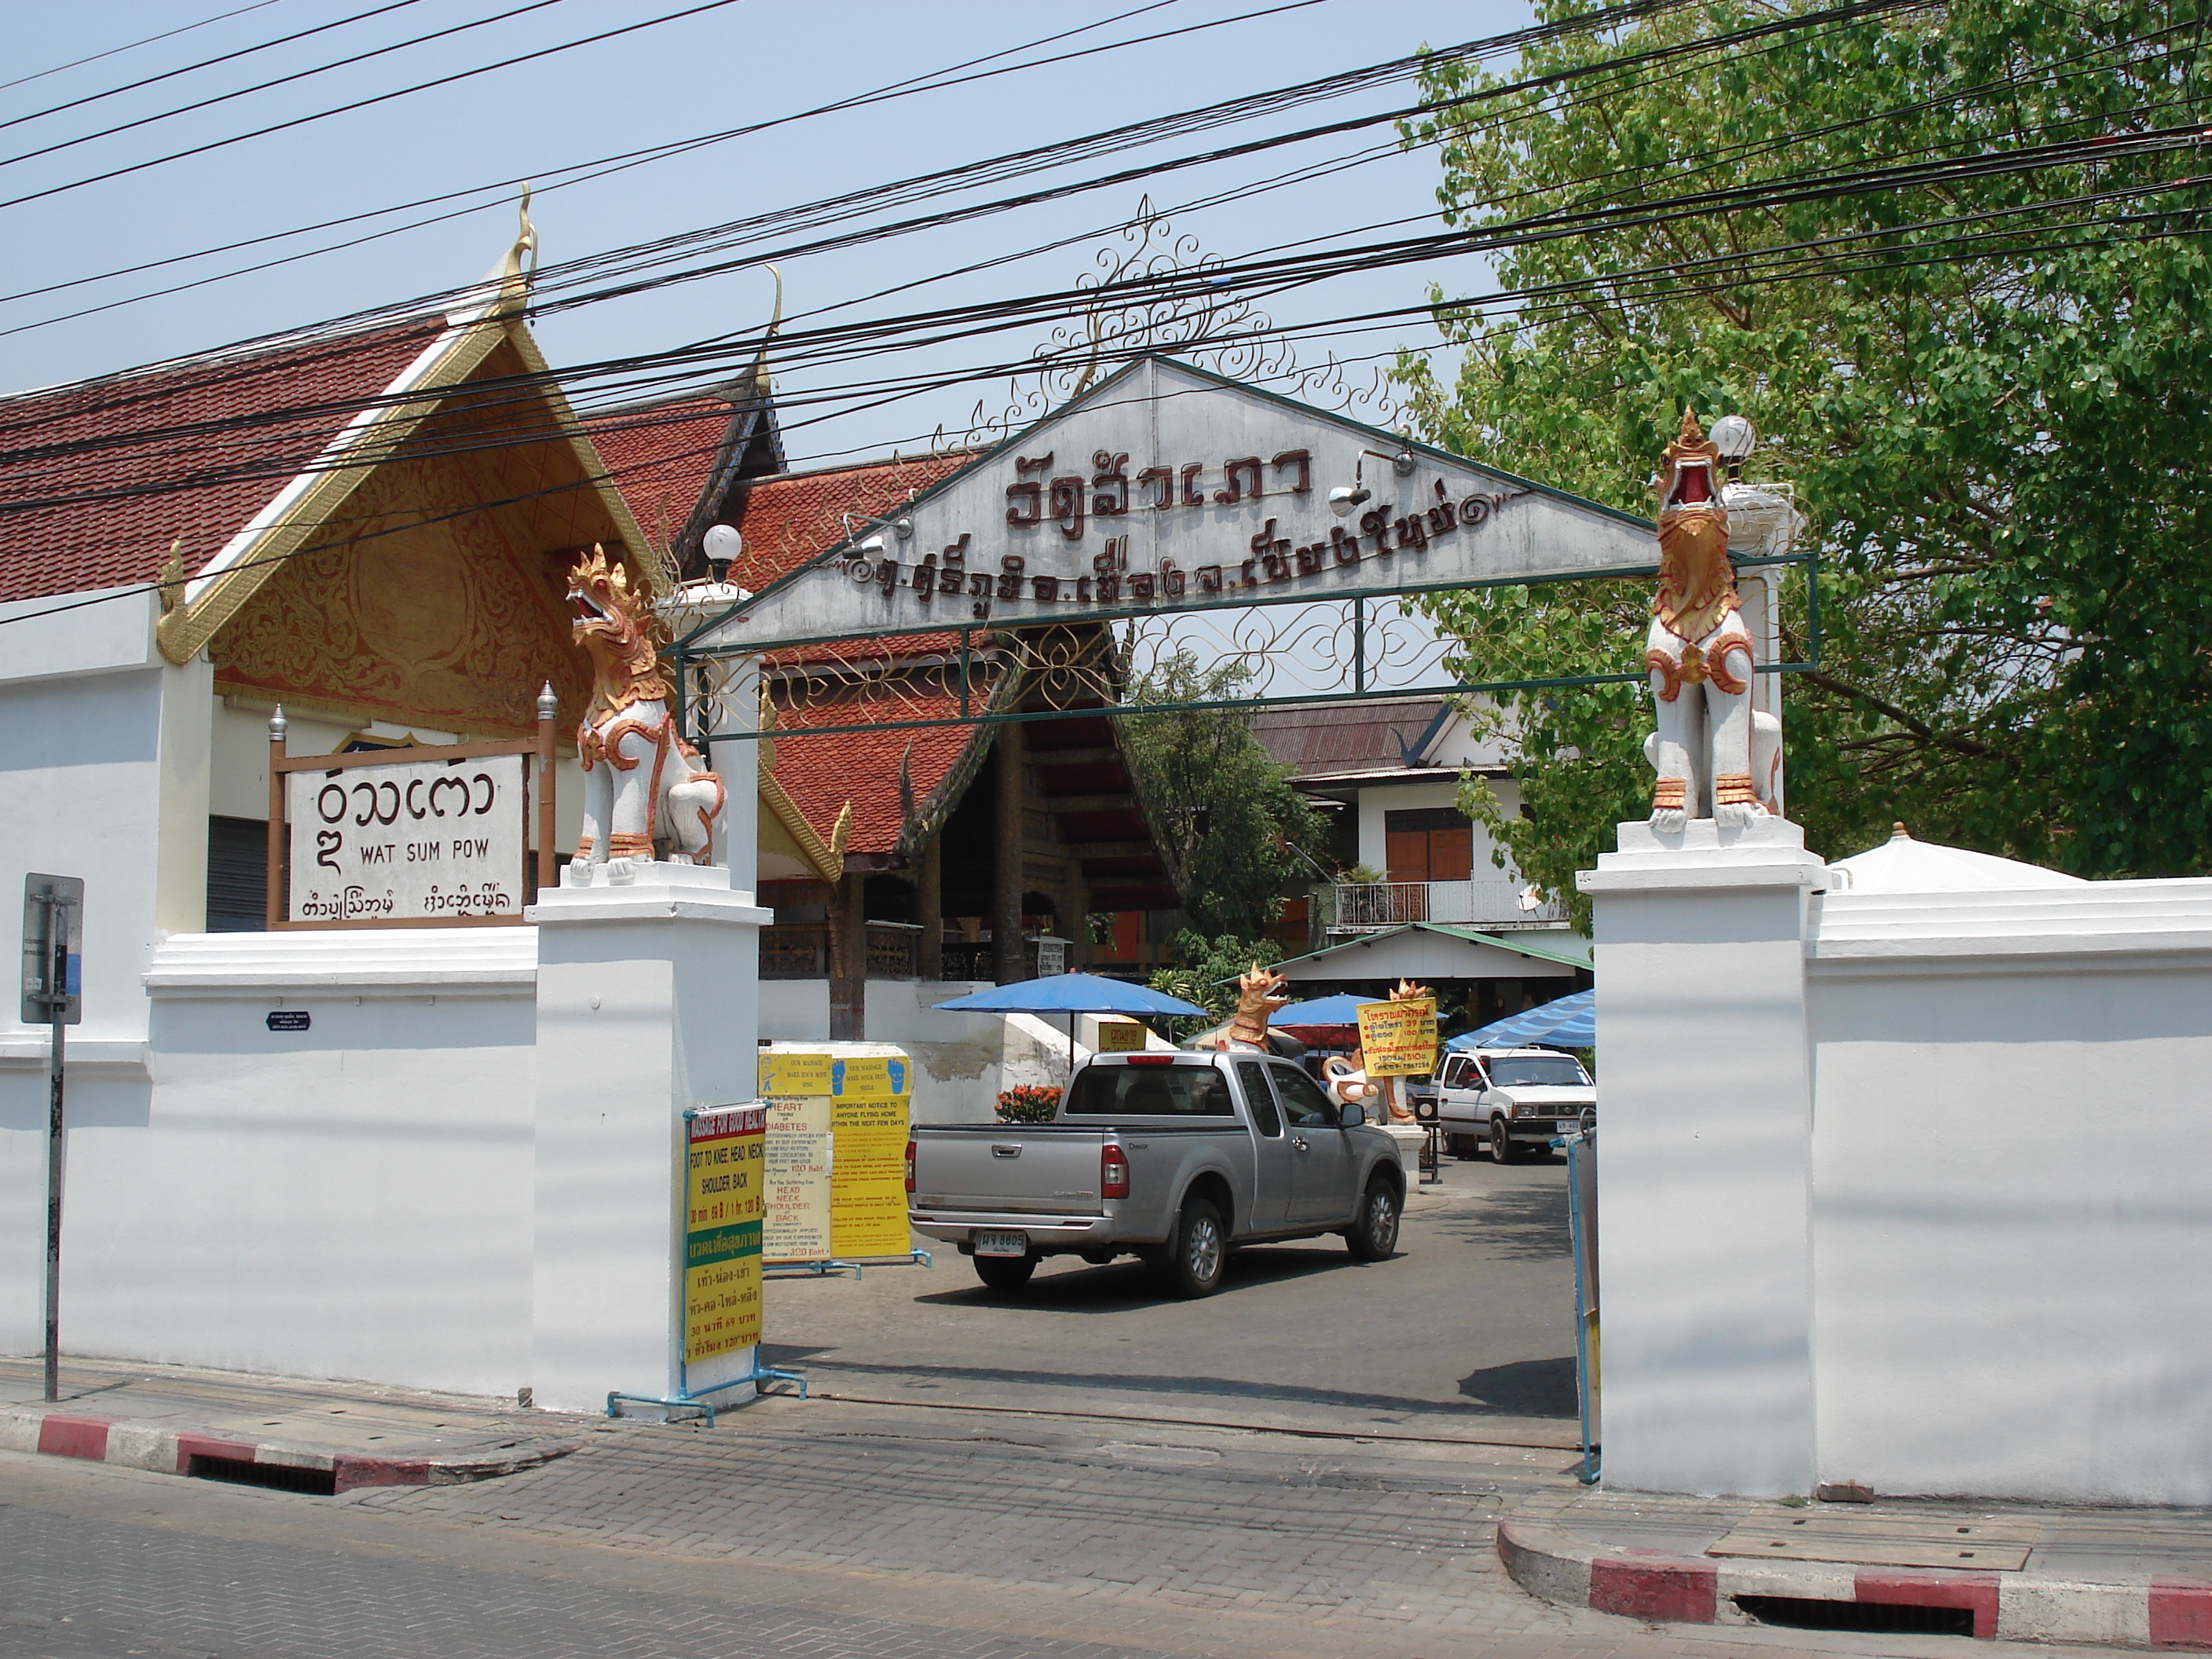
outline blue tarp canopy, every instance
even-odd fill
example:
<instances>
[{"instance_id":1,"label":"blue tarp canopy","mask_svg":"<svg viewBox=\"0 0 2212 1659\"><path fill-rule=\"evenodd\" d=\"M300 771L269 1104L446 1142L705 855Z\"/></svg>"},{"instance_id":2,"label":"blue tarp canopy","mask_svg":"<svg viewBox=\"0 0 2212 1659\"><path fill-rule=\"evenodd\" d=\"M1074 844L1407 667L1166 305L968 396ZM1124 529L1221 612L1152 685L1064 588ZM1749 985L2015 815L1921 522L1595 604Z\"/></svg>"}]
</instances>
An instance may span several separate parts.
<instances>
[{"instance_id":1,"label":"blue tarp canopy","mask_svg":"<svg viewBox=\"0 0 2212 1659\"><path fill-rule=\"evenodd\" d=\"M1357 1024L1358 1007L1370 1005L1382 1000L1341 994L1335 995L1291 1003L1272 1013L1268 1022L1271 1025L1291 1027L1342 1026Z\"/></svg>"},{"instance_id":2,"label":"blue tarp canopy","mask_svg":"<svg viewBox=\"0 0 2212 1659\"><path fill-rule=\"evenodd\" d=\"M1070 972L999 987L933 1006L956 1012L1054 1013L1111 1012L1134 1015L1206 1016L1207 1010L1146 987L1102 976Z\"/></svg>"},{"instance_id":3,"label":"blue tarp canopy","mask_svg":"<svg viewBox=\"0 0 2212 1659\"><path fill-rule=\"evenodd\" d=\"M1589 1048L1595 1045L1595 988L1578 992L1452 1038L1443 1046L1449 1050L1540 1046L1565 1048Z\"/></svg>"}]
</instances>

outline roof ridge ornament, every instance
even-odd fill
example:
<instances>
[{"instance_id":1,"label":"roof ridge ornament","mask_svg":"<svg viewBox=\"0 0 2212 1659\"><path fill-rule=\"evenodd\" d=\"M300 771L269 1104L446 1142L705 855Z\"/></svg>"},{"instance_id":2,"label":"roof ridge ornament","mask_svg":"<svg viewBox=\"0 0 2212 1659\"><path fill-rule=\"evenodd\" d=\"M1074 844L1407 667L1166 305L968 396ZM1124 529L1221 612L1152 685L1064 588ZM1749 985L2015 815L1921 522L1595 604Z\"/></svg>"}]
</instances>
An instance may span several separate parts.
<instances>
[{"instance_id":1,"label":"roof ridge ornament","mask_svg":"<svg viewBox=\"0 0 2212 1659\"><path fill-rule=\"evenodd\" d=\"M528 211L532 192L532 183L525 180L518 206L518 233L501 265L495 314L503 317L520 314L527 301L538 262L538 237ZM526 250L528 257L526 270L523 262Z\"/></svg>"}]
</instances>

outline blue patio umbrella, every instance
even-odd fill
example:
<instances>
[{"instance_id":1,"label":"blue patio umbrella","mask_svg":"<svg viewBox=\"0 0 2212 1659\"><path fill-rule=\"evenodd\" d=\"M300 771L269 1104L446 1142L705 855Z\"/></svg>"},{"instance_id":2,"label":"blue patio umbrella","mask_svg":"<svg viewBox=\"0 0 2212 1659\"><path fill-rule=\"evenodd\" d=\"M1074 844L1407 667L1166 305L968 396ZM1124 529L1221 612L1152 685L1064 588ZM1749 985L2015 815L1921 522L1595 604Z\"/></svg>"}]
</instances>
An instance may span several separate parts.
<instances>
[{"instance_id":1,"label":"blue patio umbrella","mask_svg":"<svg viewBox=\"0 0 2212 1659\"><path fill-rule=\"evenodd\" d=\"M952 1012L1066 1013L1069 1018L1071 1064L1073 1057L1075 1017L1082 1013L1109 1012L1134 1015L1206 1016L1208 1010L1140 985L1097 975L1067 973L998 987L933 1006Z\"/></svg>"},{"instance_id":2,"label":"blue patio umbrella","mask_svg":"<svg viewBox=\"0 0 2212 1659\"><path fill-rule=\"evenodd\" d=\"M1443 1047L1455 1051L1479 1048L1505 1048L1534 1044L1559 1048L1588 1048L1595 1046L1595 991L1593 988L1496 1021L1449 1040Z\"/></svg>"}]
</instances>

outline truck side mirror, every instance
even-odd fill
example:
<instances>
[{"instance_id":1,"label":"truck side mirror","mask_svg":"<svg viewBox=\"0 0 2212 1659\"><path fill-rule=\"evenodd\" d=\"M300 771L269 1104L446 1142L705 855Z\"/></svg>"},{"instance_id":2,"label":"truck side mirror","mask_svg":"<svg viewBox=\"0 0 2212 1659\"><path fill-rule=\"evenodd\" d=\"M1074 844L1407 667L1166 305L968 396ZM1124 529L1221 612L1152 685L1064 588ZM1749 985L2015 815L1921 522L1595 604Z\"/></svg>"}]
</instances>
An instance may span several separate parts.
<instances>
[{"instance_id":1,"label":"truck side mirror","mask_svg":"<svg viewBox=\"0 0 2212 1659\"><path fill-rule=\"evenodd\" d=\"M1340 1122L1342 1127L1359 1127L1366 1122L1366 1115L1364 1105L1357 1102L1347 1102L1341 1106L1340 1113Z\"/></svg>"}]
</instances>

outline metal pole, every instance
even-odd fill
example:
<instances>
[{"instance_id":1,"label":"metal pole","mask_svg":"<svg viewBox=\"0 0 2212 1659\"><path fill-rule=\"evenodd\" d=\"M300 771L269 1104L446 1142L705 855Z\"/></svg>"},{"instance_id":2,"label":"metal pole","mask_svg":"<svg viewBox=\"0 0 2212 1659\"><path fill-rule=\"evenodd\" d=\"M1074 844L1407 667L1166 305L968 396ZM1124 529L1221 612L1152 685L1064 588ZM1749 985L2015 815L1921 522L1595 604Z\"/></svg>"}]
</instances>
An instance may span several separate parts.
<instances>
[{"instance_id":1,"label":"metal pole","mask_svg":"<svg viewBox=\"0 0 2212 1659\"><path fill-rule=\"evenodd\" d=\"M276 931L283 915L283 875L285 797L284 776L278 765L286 758L287 721L281 704L277 705L268 721L270 757L265 885L264 921L266 931Z\"/></svg>"},{"instance_id":2,"label":"metal pole","mask_svg":"<svg viewBox=\"0 0 2212 1659\"><path fill-rule=\"evenodd\" d=\"M64 1109L64 1038L68 991L69 906L67 901L50 894L47 898L48 955L46 995L50 1016L50 1097L47 1156L47 1215L45 1293L44 1400L52 1404L58 1400L58 1322Z\"/></svg>"},{"instance_id":3,"label":"metal pole","mask_svg":"<svg viewBox=\"0 0 2212 1659\"><path fill-rule=\"evenodd\" d=\"M1578 1155L1587 1156L1585 1138L1579 1134L1567 1137L1570 1234L1575 1267L1577 1343L1577 1380L1583 1461L1577 1478L1584 1485L1595 1484L1600 1474L1592 1456L1588 1291L1585 1281L1583 1243L1584 1223L1582 1209Z\"/></svg>"},{"instance_id":4,"label":"metal pole","mask_svg":"<svg viewBox=\"0 0 2212 1659\"><path fill-rule=\"evenodd\" d=\"M555 885L556 867L554 842L556 831L555 766L555 724L558 711L558 698L548 680L538 698L538 830L537 885L541 892Z\"/></svg>"}]
</instances>

